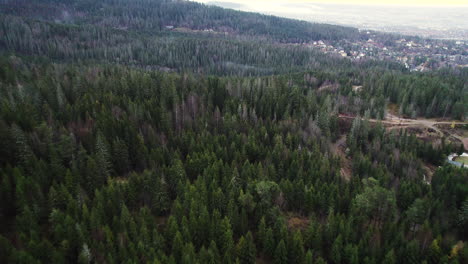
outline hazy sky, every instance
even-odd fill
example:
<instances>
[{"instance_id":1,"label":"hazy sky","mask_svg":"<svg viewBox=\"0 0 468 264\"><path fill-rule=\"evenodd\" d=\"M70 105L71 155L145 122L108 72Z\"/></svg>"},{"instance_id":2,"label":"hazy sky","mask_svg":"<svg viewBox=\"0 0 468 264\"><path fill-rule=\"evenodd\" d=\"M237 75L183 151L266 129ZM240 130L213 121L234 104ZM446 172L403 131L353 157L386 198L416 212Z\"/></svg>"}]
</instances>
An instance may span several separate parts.
<instances>
[{"instance_id":1,"label":"hazy sky","mask_svg":"<svg viewBox=\"0 0 468 264\"><path fill-rule=\"evenodd\" d=\"M318 0L316 1L312 0L310 1L304 0L300 2L316 2L329 3L333 2L335 3L358 4L369 4L402 5L420 5L424 6L433 5L431 6L438 5L446 6L449 5L468 5L468 0L342 0L322 1Z\"/></svg>"},{"instance_id":2,"label":"hazy sky","mask_svg":"<svg viewBox=\"0 0 468 264\"><path fill-rule=\"evenodd\" d=\"M327 0L210 0L193 0L195 1L235 9L304 20L314 22L354 26L363 29L369 29L429 37L455 39L468 39L468 0Z\"/></svg>"},{"instance_id":3,"label":"hazy sky","mask_svg":"<svg viewBox=\"0 0 468 264\"><path fill-rule=\"evenodd\" d=\"M298 3L329 3L352 4L359 4L370 5L368 4L377 5L401 5L424 6L468 6L468 0L327 0L285 0L281 2ZM221 2L245 3L262 2L266 3L273 2L270 0L225 0ZM209 2L214 0L195 0L201 2Z\"/></svg>"}]
</instances>

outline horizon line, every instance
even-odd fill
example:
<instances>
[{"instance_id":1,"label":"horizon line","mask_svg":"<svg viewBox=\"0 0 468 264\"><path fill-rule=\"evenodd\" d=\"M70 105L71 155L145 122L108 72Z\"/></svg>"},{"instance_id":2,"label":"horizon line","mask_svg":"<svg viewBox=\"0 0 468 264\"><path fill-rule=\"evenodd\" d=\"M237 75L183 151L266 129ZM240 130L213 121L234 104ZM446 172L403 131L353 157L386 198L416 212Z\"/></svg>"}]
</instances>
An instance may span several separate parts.
<instances>
[{"instance_id":1,"label":"horizon line","mask_svg":"<svg viewBox=\"0 0 468 264\"><path fill-rule=\"evenodd\" d=\"M383 6L406 7L457 7L468 8L468 4L460 3L451 3L449 0L449 3L432 3L428 4L424 3L403 3L404 0L397 1L397 3L394 1L386 3L379 3L375 1L365 1L363 0L355 2L351 2L340 0L325 1L323 0L282 0L284 1L278 0L258 0L254 1L246 0L190 0L188 1L200 2L205 4L214 3L227 3L242 4L246 4L254 2L287 3L289 2L293 4L313 4L336 5L342 5L365 6Z\"/></svg>"}]
</instances>

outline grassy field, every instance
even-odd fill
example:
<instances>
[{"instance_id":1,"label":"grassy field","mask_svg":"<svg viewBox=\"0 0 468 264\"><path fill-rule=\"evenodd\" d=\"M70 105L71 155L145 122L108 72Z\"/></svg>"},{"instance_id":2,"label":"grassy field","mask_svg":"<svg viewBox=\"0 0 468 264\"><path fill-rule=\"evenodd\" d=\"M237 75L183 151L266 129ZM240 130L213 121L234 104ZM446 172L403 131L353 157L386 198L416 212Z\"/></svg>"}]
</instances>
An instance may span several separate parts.
<instances>
[{"instance_id":1,"label":"grassy field","mask_svg":"<svg viewBox=\"0 0 468 264\"><path fill-rule=\"evenodd\" d=\"M466 164L468 164L468 157L464 156L465 157L456 157L454 160L454 161Z\"/></svg>"}]
</instances>

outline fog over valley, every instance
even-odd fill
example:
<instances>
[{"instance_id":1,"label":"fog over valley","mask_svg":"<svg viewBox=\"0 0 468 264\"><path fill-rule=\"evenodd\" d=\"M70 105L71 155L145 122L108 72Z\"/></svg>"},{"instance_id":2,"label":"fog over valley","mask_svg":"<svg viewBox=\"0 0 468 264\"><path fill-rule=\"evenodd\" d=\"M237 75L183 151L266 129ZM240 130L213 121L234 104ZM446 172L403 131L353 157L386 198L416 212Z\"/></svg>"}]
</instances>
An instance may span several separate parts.
<instances>
[{"instance_id":1,"label":"fog over valley","mask_svg":"<svg viewBox=\"0 0 468 264\"><path fill-rule=\"evenodd\" d=\"M415 35L426 37L445 39L457 39L464 40L468 39L468 19L465 18L468 14L468 6L405 6L383 5L365 5L314 3L306 2L274 1L266 3L261 1L252 1L248 2L241 0L218 1L200 0L204 3L239 10L256 12L303 20L307 21L332 24L353 26L362 29L370 29L388 32L396 32L404 34Z\"/></svg>"}]
</instances>

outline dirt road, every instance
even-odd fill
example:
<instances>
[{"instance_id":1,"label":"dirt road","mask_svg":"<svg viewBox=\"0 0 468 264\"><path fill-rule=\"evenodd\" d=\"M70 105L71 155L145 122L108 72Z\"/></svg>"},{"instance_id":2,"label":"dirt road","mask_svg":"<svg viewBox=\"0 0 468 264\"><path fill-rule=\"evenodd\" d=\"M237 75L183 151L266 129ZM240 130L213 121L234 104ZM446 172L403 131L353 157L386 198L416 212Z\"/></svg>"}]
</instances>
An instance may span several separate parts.
<instances>
[{"instance_id":1,"label":"dirt road","mask_svg":"<svg viewBox=\"0 0 468 264\"><path fill-rule=\"evenodd\" d=\"M442 136L445 134L436 125L453 125L451 124L460 125L468 125L468 122L452 121L438 121L434 119L425 119L421 118L415 119L410 119L399 117L393 114L387 113L385 120L369 119L369 122L374 122L372 123L380 122L388 127L388 129L393 129L413 127L424 127L431 128ZM450 136L462 142L466 150L468 150L468 137L463 137L459 135L453 133L449 133L449 137ZM339 117L346 119L353 119L357 117L352 116L344 115L340 114Z\"/></svg>"}]
</instances>

